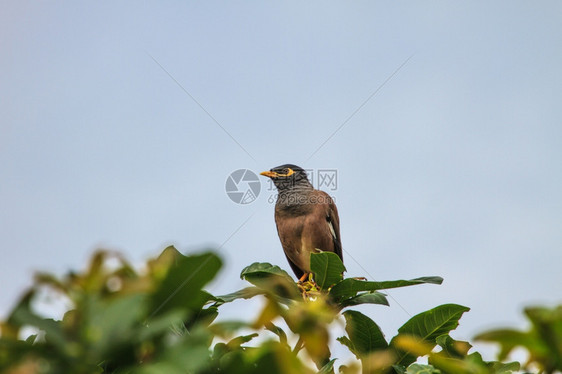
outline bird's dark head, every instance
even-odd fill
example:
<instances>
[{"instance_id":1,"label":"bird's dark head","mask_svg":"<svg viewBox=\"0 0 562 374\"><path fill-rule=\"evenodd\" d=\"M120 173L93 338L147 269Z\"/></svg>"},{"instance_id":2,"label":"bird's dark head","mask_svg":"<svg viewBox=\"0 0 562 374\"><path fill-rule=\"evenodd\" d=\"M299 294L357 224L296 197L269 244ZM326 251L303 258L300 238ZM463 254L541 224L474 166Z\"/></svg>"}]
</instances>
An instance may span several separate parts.
<instances>
[{"instance_id":1,"label":"bird's dark head","mask_svg":"<svg viewBox=\"0 0 562 374\"><path fill-rule=\"evenodd\" d=\"M285 164L260 173L262 175L270 178L280 192L290 190L296 188L312 188L312 186L308 179L306 171L300 167L292 164Z\"/></svg>"}]
</instances>

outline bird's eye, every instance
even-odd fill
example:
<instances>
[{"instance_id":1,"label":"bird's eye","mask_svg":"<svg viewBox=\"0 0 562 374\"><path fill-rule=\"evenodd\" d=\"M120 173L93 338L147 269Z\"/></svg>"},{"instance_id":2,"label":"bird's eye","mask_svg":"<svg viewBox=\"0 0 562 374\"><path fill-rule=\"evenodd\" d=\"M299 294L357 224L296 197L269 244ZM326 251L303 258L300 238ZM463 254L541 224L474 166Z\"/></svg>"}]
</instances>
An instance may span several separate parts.
<instances>
[{"instance_id":1,"label":"bird's eye","mask_svg":"<svg viewBox=\"0 0 562 374\"><path fill-rule=\"evenodd\" d=\"M286 169L281 169L286 172L284 173L277 173L277 177L286 177L290 176L296 172L290 168L284 168Z\"/></svg>"}]
</instances>

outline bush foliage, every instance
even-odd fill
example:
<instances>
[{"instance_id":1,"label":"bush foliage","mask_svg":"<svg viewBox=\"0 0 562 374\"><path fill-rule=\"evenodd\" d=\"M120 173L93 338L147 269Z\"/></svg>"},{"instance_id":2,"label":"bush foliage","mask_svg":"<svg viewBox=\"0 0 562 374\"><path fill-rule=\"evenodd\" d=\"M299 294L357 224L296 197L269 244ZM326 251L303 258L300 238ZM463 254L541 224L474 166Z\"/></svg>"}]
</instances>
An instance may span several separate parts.
<instances>
[{"instance_id":1,"label":"bush foliage","mask_svg":"<svg viewBox=\"0 0 562 374\"><path fill-rule=\"evenodd\" d=\"M71 272L61 279L49 274L38 274L32 287L23 295L6 320L0 324L0 371L8 373L136 373L140 374L209 373L464 373L506 373L522 369L519 362L504 362L513 347L522 346L529 351L529 361L522 366L550 373L562 369L562 309L529 308L526 313L533 325L529 331L497 330L481 334L477 339L498 343L501 347L499 361L486 362L467 342L453 340L450 334L469 307L453 304L444 304L414 316L400 327L396 336L387 340L374 320L351 307L362 304L389 305L383 290L423 284L441 284L441 277L425 277L413 279L377 282L354 278L343 278L344 267L337 255L330 253L313 254L310 262L315 278L298 285L283 269L268 263L254 263L242 270L241 277L249 283L248 287L226 295L215 296L203 289L217 274L223 265L221 260L213 251L186 256L169 246L157 258L149 260L143 270L135 270L120 254L104 251L95 252L85 272ZM221 310L234 300L262 297L264 305L249 322L215 320ZM353 353L358 360L344 363L331 356L331 324L342 317L345 322L345 335L335 339ZM62 321L42 317L35 303L47 291L53 302L68 306ZM25 336L30 327L37 334Z\"/></svg>"}]
</instances>

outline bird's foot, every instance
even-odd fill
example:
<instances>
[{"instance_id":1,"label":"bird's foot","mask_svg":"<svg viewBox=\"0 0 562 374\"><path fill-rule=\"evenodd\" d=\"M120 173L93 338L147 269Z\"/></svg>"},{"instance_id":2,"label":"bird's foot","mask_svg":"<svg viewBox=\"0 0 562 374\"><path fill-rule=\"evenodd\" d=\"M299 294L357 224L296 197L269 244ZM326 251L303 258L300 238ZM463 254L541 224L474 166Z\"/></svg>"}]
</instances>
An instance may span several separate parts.
<instances>
[{"instance_id":1,"label":"bird's foot","mask_svg":"<svg viewBox=\"0 0 562 374\"><path fill-rule=\"evenodd\" d=\"M298 280L297 284L304 300L308 300L317 296L321 292L313 278L312 273L306 273Z\"/></svg>"},{"instance_id":2,"label":"bird's foot","mask_svg":"<svg viewBox=\"0 0 562 374\"><path fill-rule=\"evenodd\" d=\"M304 273L300 278L298 282L299 283L300 283L304 282L306 278L309 278L309 280L312 280L312 274L310 273Z\"/></svg>"}]
</instances>

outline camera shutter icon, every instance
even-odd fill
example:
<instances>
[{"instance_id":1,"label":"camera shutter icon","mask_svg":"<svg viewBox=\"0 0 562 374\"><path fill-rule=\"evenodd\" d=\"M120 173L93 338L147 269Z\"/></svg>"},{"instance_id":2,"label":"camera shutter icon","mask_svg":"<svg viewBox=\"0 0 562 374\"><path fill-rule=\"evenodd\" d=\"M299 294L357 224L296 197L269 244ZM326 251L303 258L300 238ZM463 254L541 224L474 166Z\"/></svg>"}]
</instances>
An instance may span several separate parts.
<instances>
[{"instance_id":1,"label":"camera shutter icon","mask_svg":"<svg viewBox=\"0 0 562 374\"><path fill-rule=\"evenodd\" d=\"M238 169L230 174L227 179L225 185L225 190L229 198L235 203L243 205L249 204L256 200L260 193L261 189L261 184L257 175L249 169Z\"/></svg>"}]
</instances>

